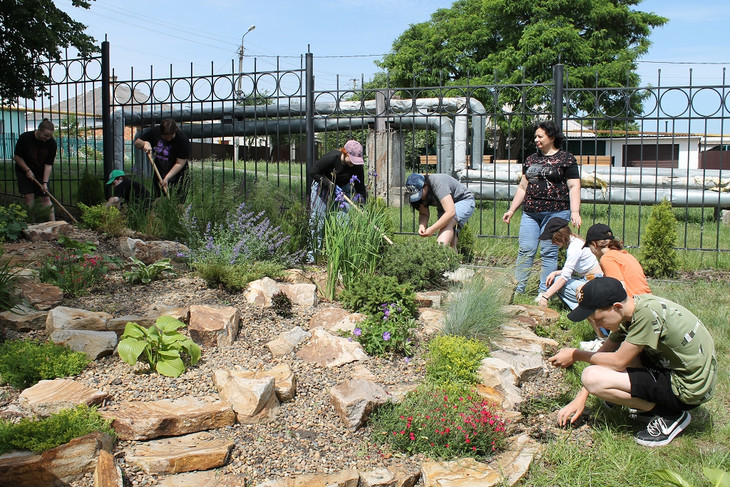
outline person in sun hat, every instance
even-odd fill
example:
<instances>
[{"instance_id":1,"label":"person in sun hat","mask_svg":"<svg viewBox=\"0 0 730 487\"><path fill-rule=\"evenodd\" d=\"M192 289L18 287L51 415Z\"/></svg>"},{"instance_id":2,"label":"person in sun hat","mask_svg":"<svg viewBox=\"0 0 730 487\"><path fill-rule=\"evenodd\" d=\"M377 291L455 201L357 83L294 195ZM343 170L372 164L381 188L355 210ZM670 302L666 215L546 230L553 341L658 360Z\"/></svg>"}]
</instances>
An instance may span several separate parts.
<instances>
[{"instance_id":1,"label":"person in sun hat","mask_svg":"<svg viewBox=\"0 0 730 487\"><path fill-rule=\"evenodd\" d=\"M145 203L151 201L151 197L149 191L143 186L135 181L131 181L122 170L116 169L110 173L107 185L113 185L112 191L112 195L108 200L106 205L119 207L124 202L129 204L132 199Z\"/></svg>"},{"instance_id":2,"label":"person in sun hat","mask_svg":"<svg viewBox=\"0 0 730 487\"><path fill-rule=\"evenodd\" d=\"M629 295L652 294L647 278L641 265L638 260L624 249L622 242L614 237L614 233L608 225L597 223L590 227L586 234L585 245L599 260L604 276L613 277L621 281Z\"/></svg>"},{"instance_id":3,"label":"person in sun hat","mask_svg":"<svg viewBox=\"0 0 730 487\"><path fill-rule=\"evenodd\" d=\"M354 202L365 202L367 198L367 192L364 180L364 161L362 144L355 140L348 140L343 147L328 152L315 162L310 173L312 180L310 200L310 228L312 232L312 242L316 249L320 247L324 225L324 219L328 208L334 208L334 202L341 210L347 210L350 206L341 195L345 195ZM311 251L309 260L314 259Z\"/></svg>"},{"instance_id":4,"label":"person in sun hat","mask_svg":"<svg viewBox=\"0 0 730 487\"><path fill-rule=\"evenodd\" d=\"M708 401L713 395L717 379L717 363L713 340L707 329L695 315L677 303L649 294L629 296L619 280L609 277L601 277L587 282L579 292L579 305L568 314L568 318L575 322L590 318L598 325L612 332L597 353L567 347L560 350L548 360L554 365L565 368L580 360L589 364L582 373L581 379L583 386L576 398L558 412L558 421L561 426L575 422L583 412L588 396L593 394L605 401L635 409L650 418L646 428L635 434L635 442L648 447L667 445L691 422L690 410Z\"/></svg>"},{"instance_id":5,"label":"person in sun hat","mask_svg":"<svg viewBox=\"0 0 730 487\"><path fill-rule=\"evenodd\" d=\"M418 234L422 237L428 237L438 233L437 240L439 244L448 245L456 250L459 230L465 225L475 209L475 199L471 191L454 178L446 174L432 174L424 175L413 172L406 180L406 194L413 209L419 213L419 223ZM437 208L437 220L429 227L430 210L432 206Z\"/></svg>"}]
</instances>

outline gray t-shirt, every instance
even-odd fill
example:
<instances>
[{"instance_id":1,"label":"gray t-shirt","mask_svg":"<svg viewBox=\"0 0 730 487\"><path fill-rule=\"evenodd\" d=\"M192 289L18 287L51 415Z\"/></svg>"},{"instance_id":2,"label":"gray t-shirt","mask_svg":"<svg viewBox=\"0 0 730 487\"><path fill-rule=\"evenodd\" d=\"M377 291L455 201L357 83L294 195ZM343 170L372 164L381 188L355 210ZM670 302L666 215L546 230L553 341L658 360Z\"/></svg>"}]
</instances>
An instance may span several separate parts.
<instances>
[{"instance_id":1,"label":"gray t-shirt","mask_svg":"<svg viewBox=\"0 0 730 487\"><path fill-rule=\"evenodd\" d=\"M427 203L428 206L436 206L439 217L445 212L440 202L446 195L451 195L455 203L467 199L473 199L474 197L471 191L454 178L446 174L429 174L427 178L430 185L429 197Z\"/></svg>"}]
</instances>

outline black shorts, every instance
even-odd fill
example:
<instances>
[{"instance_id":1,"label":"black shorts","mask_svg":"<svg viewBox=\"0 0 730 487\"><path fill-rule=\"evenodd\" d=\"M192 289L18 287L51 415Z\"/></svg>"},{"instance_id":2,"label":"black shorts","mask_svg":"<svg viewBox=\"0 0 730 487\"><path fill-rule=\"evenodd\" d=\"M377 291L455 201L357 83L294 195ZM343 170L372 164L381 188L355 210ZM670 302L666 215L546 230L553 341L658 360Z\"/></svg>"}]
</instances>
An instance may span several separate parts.
<instances>
[{"instance_id":1,"label":"black shorts","mask_svg":"<svg viewBox=\"0 0 730 487\"><path fill-rule=\"evenodd\" d=\"M677 414L681 411L694 409L697 405L690 405L683 402L672 392L671 381L671 372L667 369L661 369L649 367L643 368L633 368L629 367L627 370L631 385L631 396L639 398L656 404L657 413L661 415L668 415Z\"/></svg>"},{"instance_id":2,"label":"black shorts","mask_svg":"<svg viewBox=\"0 0 730 487\"><path fill-rule=\"evenodd\" d=\"M47 196L40 186L35 182L27 177L25 172L20 168L16 165L16 173L18 184L19 191L21 195L31 194L31 193L38 197ZM37 178L39 175L34 172L34 176Z\"/></svg>"}]
</instances>

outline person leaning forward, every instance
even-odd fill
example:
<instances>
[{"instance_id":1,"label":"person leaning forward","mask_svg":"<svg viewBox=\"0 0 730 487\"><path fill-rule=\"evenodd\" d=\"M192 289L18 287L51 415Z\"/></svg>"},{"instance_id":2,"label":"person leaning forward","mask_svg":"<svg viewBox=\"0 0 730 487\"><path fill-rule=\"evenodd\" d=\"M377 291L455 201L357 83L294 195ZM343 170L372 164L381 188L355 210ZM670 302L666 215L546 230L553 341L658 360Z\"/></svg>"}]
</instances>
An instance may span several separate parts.
<instances>
[{"instance_id":1,"label":"person leaning forward","mask_svg":"<svg viewBox=\"0 0 730 487\"><path fill-rule=\"evenodd\" d=\"M184 196L187 189L187 173L188 169L187 162L190 156L190 143L186 134L177 128L176 122L172 119L163 119L160 125L147 130L134 141L134 146L153 156L154 162L162 179L161 183L155 176L154 185L156 196L160 196L160 187L166 189L173 185L178 185L180 196Z\"/></svg>"},{"instance_id":2,"label":"person leaning forward","mask_svg":"<svg viewBox=\"0 0 730 487\"><path fill-rule=\"evenodd\" d=\"M648 447L667 445L692 421L689 411L706 402L712 397L717 380L717 361L712 337L698 318L684 307L669 300L652 295L629 296L619 280L609 277L601 277L588 282L579 292L579 306L568 314L568 318L575 322L590 318L599 326L612 332L597 353L571 348L564 348L548 360L554 365L567 368L577 361L589 362L581 377L583 387L574 400L557 412L560 426L575 422L583 411L589 394L593 394L612 406L617 404L635 410L635 418L648 421L647 428L635 434L635 442Z\"/></svg>"},{"instance_id":3,"label":"person leaning forward","mask_svg":"<svg viewBox=\"0 0 730 487\"><path fill-rule=\"evenodd\" d=\"M16 165L16 175L20 192L24 197L26 205L30 207L34 202L36 196L40 198L42 206L51 207L50 220L55 220L53 209L50 198L47 192L53 165L57 150L57 144L53 138L54 126L50 120L44 119L35 131L29 131L21 134L15 146L13 158Z\"/></svg>"}]
</instances>

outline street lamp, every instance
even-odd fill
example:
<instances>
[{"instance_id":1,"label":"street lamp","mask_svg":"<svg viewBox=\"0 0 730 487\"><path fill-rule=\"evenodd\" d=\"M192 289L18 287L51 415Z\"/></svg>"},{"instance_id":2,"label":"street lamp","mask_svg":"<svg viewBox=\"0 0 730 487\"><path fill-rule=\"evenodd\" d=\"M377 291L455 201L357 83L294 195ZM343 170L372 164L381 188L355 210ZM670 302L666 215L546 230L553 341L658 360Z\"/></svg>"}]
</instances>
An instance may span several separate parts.
<instances>
[{"instance_id":1,"label":"street lamp","mask_svg":"<svg viewBox=\"0 0 730 487\"><path fill-rule=\"evenodd\" d=\"M239 70L238 91L240 97L241 88L241 84L242 80L241 77L243 70L243 64L244 50L245 52L244 45L244 39L246 35L250 32L255 29L255 25L251 25L248 29L242 36L241 43L238 54L239 54Z\"/></svg>"},{"instance_id":2,"label":"street lamp","mask_svg":"<svg viewBox=\"0 0 730 487\"><path fill-rule=\"evenodd\" d=\"M239 73L237 95L238 101L235 103L242 103L243 98L242 89L243 62L244 52L244 37L250 32L255 29L255 25L251 25L241 38L241 43L238 54L239 54ZM238 161L239 153L238 138L235 131L235 108L234 110L234 136L233 138L234 146L233 150L234 168Z\"/></svg>"}]
</instances>

